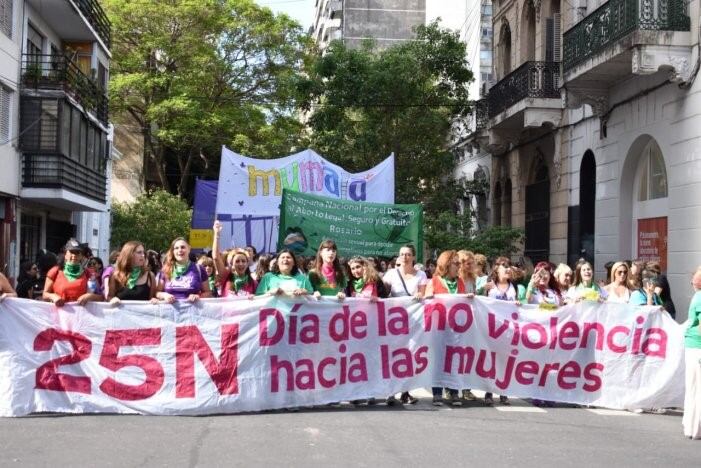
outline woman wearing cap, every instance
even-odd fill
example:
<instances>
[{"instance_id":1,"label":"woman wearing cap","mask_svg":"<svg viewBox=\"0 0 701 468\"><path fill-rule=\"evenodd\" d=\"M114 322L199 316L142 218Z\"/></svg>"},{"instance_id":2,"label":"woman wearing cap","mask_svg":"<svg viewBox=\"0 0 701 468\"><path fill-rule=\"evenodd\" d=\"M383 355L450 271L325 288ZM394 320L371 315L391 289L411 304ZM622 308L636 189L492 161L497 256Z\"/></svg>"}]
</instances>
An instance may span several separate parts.
<instances>
[{"instance_id":1,"label":"woman wearing cap","mask_svg":"<svg viewBox=\"0 0 701 468\"><path fill-rule=\"evenodd\" d=\"M166 258L158 280L158 291L156 295L158 299L172 304L177 300L185 300L189 302L196 302L200 298L212 297L205 268L189 260L190 246L184 238L176 238L171 244L166 254Z\"/></svg>"},{"instance_id":2,"label":"woman wearing cap","mask_svg":"<svg viewBox=\"0 0 701 468\"><path fill-rule=\"evenodd\" d=\"M100 294L88 291L88 286L89 276L82 263L84 258L83 249L79 243L74 239L70 239L64 247L65 253L62 261L48 272L42 296L44 300L49 301L60 307L67 302L78 302L81 306L91 301L101 301L105 298Z\"/></svg>"},{"instance_id":3,"label":"woman wearing cap","mask_svg":"<svg viewBox=\"0 0 701 468\"><path fill-rule=\"evenodd\" d=\"M108 296L111 305L117 305L124 300L136 300L145 301L155 299L157 284L154 274L149 270L144 246L138 241L128 241L122 248L116 260L113 272L109 279Z\"/></svg>"}]
</instances>

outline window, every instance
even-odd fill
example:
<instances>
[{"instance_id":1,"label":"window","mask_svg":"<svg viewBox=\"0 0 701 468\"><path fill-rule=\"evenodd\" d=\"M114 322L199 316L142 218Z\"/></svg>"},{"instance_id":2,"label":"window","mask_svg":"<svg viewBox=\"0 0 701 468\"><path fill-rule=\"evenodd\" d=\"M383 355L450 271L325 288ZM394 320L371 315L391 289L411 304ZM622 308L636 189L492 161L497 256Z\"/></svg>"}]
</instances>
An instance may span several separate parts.
<instances>
[{"instance_id":1,"label":"window","mask_svg":"<svg viewBox=\"0 0 701 468\"><path fill-rule=\"evenodd\" d=\"M638 167L638 175L640 182L638 189L638 201L644 201L668 197L667 184L667 179L665 165L660 148L655 140L651 140L644 149Z\"/></svg>"},{"instance_id":2,"label":"window","mask_svg":"<svg viewBox=\"0 0 701 468\"><path fill-rule=\"evenodd\" d=\"M28 24L27 35L26 49L25 53L32 55L38 55L42 54L43 48L43 43L44 39L42 35L30 24ZM37 56L34 60L38 62L39 60Z\"/></svg>"},{"instance_id":3,"label":"window","mask_svg":"<svg viewBox=\"0 0 701 468\"><path fill-rule=\"evenodd\" d=\"M12 92L8 89L1 85L0 86L0 144L5 144L10 138L10 124L11 106Z\"/></svg>"},{"instance_id":4,"label":"window","mask_svg":"<svg viewBox=\"0 0 701 468\"><path fill-rule=\"evenodd\" d=\"M0 0L0 31L4 34L11 39L13 30L13 0Z\"/></svg>"}]
</instances>

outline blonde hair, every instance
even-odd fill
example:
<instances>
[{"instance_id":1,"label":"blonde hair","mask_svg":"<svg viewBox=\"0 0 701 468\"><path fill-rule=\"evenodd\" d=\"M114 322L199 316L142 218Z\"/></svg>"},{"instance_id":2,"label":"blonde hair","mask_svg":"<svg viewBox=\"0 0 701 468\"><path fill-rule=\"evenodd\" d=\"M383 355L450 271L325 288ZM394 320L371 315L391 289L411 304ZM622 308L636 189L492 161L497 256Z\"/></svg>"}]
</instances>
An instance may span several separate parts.
<instances>
[{"instance_id":1,"label":"blonde hair","mask_svg":"<svg viewBox=\"0 0 701 468\"><path fill-rule=\"evenodd\" d=\"M611 268L610 277L610 283L614 283L616 273L617 272L615 271L621 267L625 267L626 269L626 278L625 283L627 286L628 280L628 274L629 268L627 263L623 261L616 261Z\"/></svg>"}]
</instances>

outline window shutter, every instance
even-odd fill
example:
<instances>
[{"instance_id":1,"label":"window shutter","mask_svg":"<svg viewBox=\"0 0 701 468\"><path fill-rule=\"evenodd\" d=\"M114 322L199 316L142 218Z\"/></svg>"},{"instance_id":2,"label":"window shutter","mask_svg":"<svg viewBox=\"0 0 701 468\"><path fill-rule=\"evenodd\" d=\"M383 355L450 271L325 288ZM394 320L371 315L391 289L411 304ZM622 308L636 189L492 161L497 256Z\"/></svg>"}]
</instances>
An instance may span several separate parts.
<instances>
[{"instance_id":1,"label":"window shutter","mask_svg":"<svg viewBox=\"0 0 701 468\"><path fill-rule=\"evenodd\" d=\"M562 39L561 28L561 13L555 13L553 17L554 24L553 31L553 35L554 53L553 57L555 62L561 62L561 43Z\"/></svg>"},{"instance_id":2,"label":"window shutter","mask_svg":"<svg viewBox=\"0 0 701 468\"><path fill-rule=\"evenodd\" d=\"M0 0L0 31L10 38L12 38L13 14L13 0Z\"/></svg>"},{"instance_id":3,"label":"window shutter","mask_svg":"<svg viewBox=\"0 0 701 468\"><path fill-rule=\"evenodd\" d=\"M3 86L0 85L0 144L4 144L10 139L10 114L11 110L10 106L11 98L11 92Z\"/></svg>"},{"instance_id":4,"label":"window shutter","mask_svg":"<svg viewBox=\"0 0 701 468\"><path fill-rule=\"evenodd\" d=\"M545 25L545 61L550 62L554 61L554 22L553 18L546 18Z\"/></svg>"}]
</instances>

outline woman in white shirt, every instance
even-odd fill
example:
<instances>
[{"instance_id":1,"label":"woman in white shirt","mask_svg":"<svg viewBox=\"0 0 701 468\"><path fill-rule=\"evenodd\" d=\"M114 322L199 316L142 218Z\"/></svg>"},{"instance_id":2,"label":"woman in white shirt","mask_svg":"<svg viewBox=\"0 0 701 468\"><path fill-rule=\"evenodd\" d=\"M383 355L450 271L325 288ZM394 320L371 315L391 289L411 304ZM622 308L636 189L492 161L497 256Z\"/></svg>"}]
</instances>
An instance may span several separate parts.
<instances>
[{"instance_id":1,"label":"woman in white shirt","mask_svg":"<svg viewBox=\"0 0 701 468\"><path fill-rule=\"evenodd\" d=\"M628 303L630 299L631 293L628 287L628 267L626 263L618 261L612 266L611 271L610 283L605 288L608 295L607 302L618 303Z\"/></svg>"},{"instance_id":2,"label":"woman in white shirt","mask_svg":"<svg viewBox=\"0 0 701 468\"><path fill-rule=\"evenodd\" d=\"M414 265L416 253L414 246L409 244L400 248L399 255L396 261L397 267L386 272L382 279L388 291L390 291L390 297L399 297L412 296L418 300L423 298L428 280L424 271L419 270L415 270ZM401 394L401 403L415 404L419 400L408 393L408 391ZM393 394L386 401L389 406L395 405L398 402Z\"/></svg>"}]
</instances>

